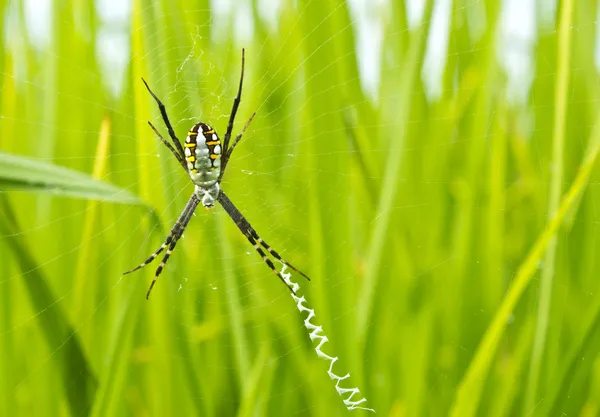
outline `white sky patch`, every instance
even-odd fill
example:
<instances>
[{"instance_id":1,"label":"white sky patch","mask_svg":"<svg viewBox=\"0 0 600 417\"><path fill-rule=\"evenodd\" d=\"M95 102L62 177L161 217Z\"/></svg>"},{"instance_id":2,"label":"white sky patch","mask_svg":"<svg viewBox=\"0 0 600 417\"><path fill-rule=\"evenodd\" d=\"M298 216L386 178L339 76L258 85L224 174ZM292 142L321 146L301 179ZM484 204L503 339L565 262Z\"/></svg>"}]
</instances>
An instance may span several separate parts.
<instances>
[{"instance_id":1,"label":"white sky patch","mask_svg":"<svg viewBox=\"0 0 600 417\"><path fill-rule=\"evenodd\" d=\"M409 29L412 29L419 26L421 22L424 11L425 4L424 0L410 0L405 3L407 8L406 13L407 17L407 21Z\"/></svg>"},{"instance_id":2,"label":"white sky patch","mask_svg":"<svg viewBox=\"0 0 600 417\"><path fill-rule=\"evenodd\" d=\"M442 82L443 74L446 63L448 44L448 39L451 11L451 0L438 0L434 7L431 27L432 28L427 41L427 48L422 73L422 77L426 87L428 97L439 97L442 92Z\"/></svg>"},{"instance_id":3,"label":"white sky patch","mask_svg":"<svg viewBox=\"0 0 600 417\"><path fill-rule=\"evenodd\" d=\"M357 62L361 83L365 92L374 99L377 99L377 95L379 90L380 78L381 60L383 37L382 13L385 7L383 0L349 0L349 7L354 26Z\"/></svg>"},{"instance_id":4,"label":"white sky patch","mask_svg":"<svg viewBox=\"0 0 600 417\"><path fill-rule=\"evenodd\" d=\"M234 9L232 11L234 18L234 24L236 40L238 40L243 43L250 43L253 38L254 30L254 18L251 7L250 3L246 1L241 4Z\"/></svg>"},{"instance_id":5,"label":"white sky patch","mask_svg":"<svg viewBox=\"0 0 600 417\"><path fill-rule=\"evenodd\" d=\"M41 49L48 47L51 37L52 0L24 0L25 22L29 39L34 46Z\"/></svg>"},{"instance_id":6,"label":"white sky patch","mask_svg":"<svg viewBox=\"0 0 600 417\"><path fill-rule=\"evenodd\" d=\"M128 25L131 17L131 2L122 0L96 0L96 11L103 23L122 26L123 25Z\"/></svg>"},{"instance_id":7,"label":"white sky patch","mask_svg":"<svg viewBox=\"0 0 600 417\"><path fill-rule=\"evenodd\" d=\"M228 19L230 18L230 13L232 6L232 0L211 0L210 4L211 12L211 36L213 40L222 41L221 37L222 38L226 31L228 23Z\"/></svg>"},{"instance_id":8,"label":"white sky patch","mask_svg":"<svg viewBox=\"0 0 600 417\"><path fill-rule=\"evenodd\" d=\"M264 22L266 22L272 30L276 30L278 28L280 11L282 5L280 0L258 0L258 8L260 15Z\"/></svg>"},{"instance_id":9,"label":"white sky patch","mask_svg":"<svg viewBox=\"0 0 600 417\"><path fill-rule=\"evenodd\" d=\"M533 49L536 41L536 31L535 0L505 0L501 11L500 32L498 50L500 64L508 75L508 89L509 99L521 103L526 102L534 75Z\"/></svg>"},{"instance_id":10,"label":"white sky patch","mask_svg":"<svg viewBox=\"0 0 600 417\"><path fill-rule=\"evenodd\" d=\"M537 15L539 18L539 22L541 27L548 28L553 31L555 27L556 15L557 1L555 0L537 1Z\"/></svg>"},{"instance_id":11,"label":"white sky patch","mask_svg":"<svg viewBox=\"0 0 600 417\"><path fill-rule=\"evenodd\" d=\"M130 36L131 6L129 1L117 0L97 0L96 7L101 23L96 42L96 53L98 62L101 68L104 82L115 96L119 95L123 88L125 74L129 63L130 55Z\"/></svg>"},{"instance_id":12,"label":"white sky patch","mask_svg":"<svg viewBox=\"0 0 600 417\"><path fill-rule=\"evenodd\" d=\"M211 36L218 44L229 41L225 37L230 36L230 30L234 33L235 41L239 43L247 43L252 40L254 32L254 19L251 0L211 0L210 4L211 18ZM258 7L272 7L265 4L265 2L261 2Z\"/></svg>"},{"instance_id":13,"label":"white sky patch","mask_svg":"<svg viewBox=\"0 0 600 417\"><path fill-rule=\"evenodd\" d=\"M129 62L130 46L130 37L126 31L115 31L105 28L101 28L97 36L96 45L96 53L98 61L102 71L104 81L115 96L118 96L123 87L124 77Z\"/></svg>"},{"instance_id":14,"label":"white sky patch","mask_svg":"<svg viewBox=\"0 0 600 417\"><path fill-rule=\"evenodd\" d=\"M500 42L498 46L499 61L508 75L510 98L519 101L526 99L533 75L533 64L531 51L534 46L536 31L536 12L548 17L555 8L555 2L544 2L544 7L536 9L534 0L504 0L502 8ZM101 23L96 45L98 58L103 72L103 77L115 95L121 91L130 53L129 25L131 18L131 2L122 0L96 0L95 4ZM376 100L379 87L383 38L383 21L388 5L384 0L349 0L349 6L355 29L357 56L361 83L367 94ZM452 1L448 0L436 0L422 73L429 97L439 96L447 51ZM217 39L223 35L223 30L233 18L237 40L244 42L252 38L252 33L254 29L250 1L235 3L231 0L211 0L213 31ZM52 0L24 0L25 22L29 38L34 47L47 48L51 38ZM406 3L409 28L413 28L420 23L424 10L424 2L420 0L410 0ZM282 3L277 0L275 8L269 0L259 0L260 14L270 24L277 23ZM476 1L468 5L470 14L481 14L483 5ZM486 24L475 18L483 26L469 27L474 37ZM600 68L600 49L596 48L595 61Z\"/></svg>"}]
</instances>

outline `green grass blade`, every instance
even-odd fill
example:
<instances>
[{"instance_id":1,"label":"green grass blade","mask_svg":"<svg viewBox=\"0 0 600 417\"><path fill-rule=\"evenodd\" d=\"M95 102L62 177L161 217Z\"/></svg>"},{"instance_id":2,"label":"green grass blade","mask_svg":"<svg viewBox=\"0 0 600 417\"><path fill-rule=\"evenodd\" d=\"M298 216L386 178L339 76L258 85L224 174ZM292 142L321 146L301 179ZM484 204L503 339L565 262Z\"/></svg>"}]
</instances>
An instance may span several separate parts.
<instances>
[{"instance_id":1,"label":"green grass blade","mask_svg":"<svg viewBox=\"0 0 600 417\"><path fill-rule=\"evenodd\" d=\"M95 285L90 283L88 269L95 259L92 255L92 237L96 226L98 222L98 216L99 202L91 200L87 202L87 206L82 234L77 266L75 270L75 301L73 308L76 317L86 317L90 315L92 307L88 300L96 298L96 291ZM102 122L98 141L92 177L97 180L105 175L108 152L110 145L110 120L107 116ZM93 337L93 330L88 327L81 339L88 340Z\"/></svg>"},{"instance_id":2,"label":"green grass blade","mask_svg":"<svg viewBox=\"0 0 600 417\"><path fill-rule=\"evenodd\" d=\"M376 212L381 213L374 222L373 231L367 256L365 276L357 303L356 316L356 327L357 341L359 356L363 353L373 308L374 297L380 271L380 262L388 231L391 210L398 189L400 168L402 159L403 145L411 112L411 98L412 86L419 75L425 49L424 45L430 28L433 5L433 1L430 0L426 3L421 25L414 33L406 60L403 74L397 86L398 90L398 98L393 106L394 112L388 115L387 121L394 132L394 139L388 152L381 194Z\"/></svg>"},{"instance_id":3,"label":"green grass blade","mask_svg":"<svg viewBox=\"0 0 600 417\"><path fill-rule=\"evenodd\" d=\"M599 409L600 377L599 227L600 167L590 168L598 152L600 79L597 69L598 1L522 2L491 0L352 2L346 0L252 1L232 5L208 0L134 0L129 7L106 9L105 2L51 1L0 0L0 150L0 198L11 202L0 213L0 416L266 415L343 415L343 404L288 295L222 209L197 211L147 303L143 296L160 260L134 274L120 277L162 243L194 187L146 122L150 121L168 138L159 110L139 78L144 77L164 104L180 140L195 122L208 122L223 137L239 81L241 47L247 51L244 89L233 132L237 134L254 110L257 114L231 160L222 187L257 230L281 255L312 277L301 285L329 339L322 352L340 357L332 370L351 374L339 387L357 386L376 413L393 416L594 414ZM95 393L77 396L66 380L95 388ZM73 339L84 353L71 355Z\"/></svg>"},{"instance_id":4,"label":"green grass blade","mask_svg":"<svg viewBox=\"0 0 600 417\"><path fill-rule=\"evenodd\" d=\"M248 375L248 379L245 383L245 388L241 399L241 403L237 415L239 417L250 417L256 415L262 415L261 411L261 392L268 391L276 363L269 363L269 348L263 345L263 348L258 352L253 365Z\"/></svg>"},{"instance_id":5,"label":"green grass blade","mask_svg":"<svg viewBox=\"0 0 600 417\"><path fill-rule=\"evenodd\" d=\"M104 371L100 377L100 386L90 413L90 417L113 416L118 414L122 394L126 389L126 382L129 372L134 340L135 327L138 321L141 308L145 301L144 297L139 290L139 286L133 281L122 283L128 287L120 301L119 313L115 316L110 336L110 340L104 361Z\"/></svg>"},{"instance_id":6,"label":"green grass blade","mask_svg":"<svg viewBox=\"0 0 600 417\"><path fill-rule=\"evenodd\" d=\"M556 92L554 120L553 143L551 170L550 192L548 204L548 217L552 217L556 214L560 201L563 177L564 143L567 118L568 91L570 74L572 18L574 5L574 0L567 0L561 3L561 13L559 29L558 58L558 72L556 82ZM528 414L534 409L538 399L538 387L541 375L541 367L545 346L550 315L550 309L555 269L557 237L553 237L550 241L543 262L544 267L542 272L537 320L526 393L524 413Z\"/></svg>"},{"instance_id":7,"label":"green grass blade","mask_svg":"<svg viewBox=\"0 0 600 417\"><path fill-rule=\"evenodd\" d=\"M48 193L59 196L65 196L86 199L91 199L124 204L131 204L144 205L145 203L128 191L108 183L94 179L86 174L36 159L0 152L0 190L5 191L13 190Z\"/></svg>"},{"instance_id":8,"label":"green grass blade","mask_svg":"<svg viewBox=\"0 0 600 417\"><path fill-rule=\"evenodd\" d=\"M69 407L73 415L88 415L97 387L97 382L87 361L86 356L76 331L70 324L68 319L61 309L59 302L48 285L40 267L33 258L23 237L11 205L6 195L0 194L0 231L3 235L18 264L29 298L34 309L37 313L36 318L52 354L58 358L58 364Z\"/></svg>"},{"instance_id":9,"label":"green grass blade","mask_svg":"<svg viewBox=\"0 0 600 417\"><path fill-rule=\"evenodd\" d=\"M248 389L245 385L249 382L250 374L250 358L249 345L244 322L242 304L240 293L240 289L233 273L224 262L223 267L224 282L226 287L228 315L229 315L236 366L237 382L242 390ZM232 255L232 251L229 242L226 240L224 231L230 219L223 213L220 217L220 224L218 227L218 239L222 242L220 246L221 255L222 259L231 259Z\"/></svg>"},{"instance_id":10,"label":"green grass blade","mask_svg":"<svg viewBox=\"0 0 600 417\"><path fill-rule=\"evenodd\" d=\"M538 264L551 240L556 234L565 217L586 187L600 148L600 124L596 124L590 141L593 145L583 162L571 186L561 202L556 214L541 232L526 258L520 266L512 283L503 301L486 331L460 384L455 401L451 410L451 415L457 417L468 417L476 414L477 408L490 367L492 361L510 316L531 280L537 269Z\"/></svg>"},{"instance_id":11,"label":"green grass blade","mask_svg":"<svg viewBox=\"0 0 600 417\"><path fill-rule=\"evenodd\" d=\"M591 369L585 364L586 358L594 357L600 348L600 297L596 296L595 304L590 308L589 313L581 321L582 325L580 331L573 339L572 345L566 355L566 359L557 376L552 377L555 382L551 391L544 401L540 408L539 415L563 415L564 413L562 409L565 403L568 402L574 379L575 380L577 373L587 373Z\"/></svg>"}]
</instances>

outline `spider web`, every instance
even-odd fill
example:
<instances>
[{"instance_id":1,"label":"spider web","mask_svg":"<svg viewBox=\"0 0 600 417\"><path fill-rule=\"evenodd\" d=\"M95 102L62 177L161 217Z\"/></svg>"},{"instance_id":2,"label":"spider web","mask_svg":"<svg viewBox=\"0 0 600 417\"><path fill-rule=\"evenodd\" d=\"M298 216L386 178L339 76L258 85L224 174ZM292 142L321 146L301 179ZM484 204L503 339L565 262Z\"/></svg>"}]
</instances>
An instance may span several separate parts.
<instances>
[{"instance_id":1,"label":"spider web","mask_svg":"<svg viewBox=\"0 0 600 417\"><path fill-rule=\"evenodd\" d=\"M259 18L267 33L262 42L256 42L257 23L249 2L241 6L214 1L212 17L179 34L159 26L178 17L147 5L141 14L158 16L138 29L149 45L144 56L129 55L131 11L125 3L104 1L96 5L100 19L96 43L99 67L94 72L74 61L70 68L84 84L103 83L112 97L89 96L86 91L48 82L54 74L29 67L26 56L15 54L14 73L4 72L3 92L12 87L29 90L29 97L110 115L112 134L108 153L98 159L95 145L62 146L56 136L71 144L77 136L97 139L100 127L79 124L76 119L60 118L41 110L7 111L3 105L0 122L19 126L23 138L36 137L35 145L2 140L4 150L90 172L94 161L105 162L101 178L125 188L156 208L160 223L153 223L142 208L11 192L13 202L21 228L17 234L29 243L38 270L48 281L56 302L38 310L31 308L22 283L33 271L22 272L8 250L0 255L0 261L7 265L0 280L0 291L13 294L0 326L0 343L29 346L26 360L18 354L14 374L4 380L6 398L24 414L36 414L35 398L60 395L60 389L43 386L38 380L60 384L60 376L50 377L72 338L80 339L99 381L125 390L117 405L108 403L101 412L132 410L195 410L198 405L218 401L222 414L231 414L245 405L246 394L277 416L272 404L293 404L287 411L300 415L329 415L328 410L346 411L327 373L329 365L316 356L297 305L221 209L197 211L146 304L143 298L158 261L125 278L119 274L144 260L163 240L193 191L184 173L150 129L138 133L122 126L147 123L117 98L136 96L128 84L134 62L145 62L145 78L166 107L179 139L198 120L212 124L223 138L239 76L241 47L247 45L244 91L233 134L237 133L255 110L257 115L229 163L222 187L264 240L289 261L314 278L309 284L294 276L329 340L322 350L339 359L332 368L338 376L352 375L340 384L345 388L359 387L367 405L385 413L406 408L395 389L410 397L411 371L433 374L421 389L445 400L428 411L434 415L447 409L456 381L448 381L449 362L471 359L492 312L464 306L474 317L473 322L459 325L476 335L449 342L430 370L409 365L433 336L414 328L431 325L435 311L424 299L441 291L460 294L443 281L445 270L477 270L486 259L475 257L458 266L461 244L449 245L451 250L425 254L412 265L398 265L389 249L379 263L379 289L404 290L402 316L388 317L380 307L367 319L368 334L364 356L355 356L357 304L373 227L382 216L390 218L390 228L399 228L407 237L387 240L396 251L408 251L400 241L421 245L428 240L401 226L402 217L414 218L422 211L426 220L434 220L432 206L441 203L428 192L443 185L459 194L465 190L434 168L427 177L413 178L408 170L400 176L399 188L422 189L391 205L391 212L377 211L378 196L354 189L347 184L383 184L389 144L374 140L358 151L348 144L329 144L328 137L346 137L343 117L352 117L360 105L326 109L317 117L333 121L328 131L311 130L311 106L329 92L357 81L365 92L365 102L392 109L396 99L382 91L381 67L389 64L380 53L387 4L368 5L357 0L350 4L351 22L324 43L354 32L360 78L344 77L323 92L306 89L314 75L306 68L313 51L305 51L311 31L290 51L287 44L312 1L298 5L287 32L277 26L284 5L258 1ZM512 101L524 103L531 85L542 77L531 78L532 4L519 6L517 0L505 2L502 35L509 40L499 47ZM20 11L16 2L8 5L5 42L18 50L22 32L36 48L35 62L49 62L52 68L69 61L69 52L53 49L47 38L50 22L43 19L45 2L27 3ZM475 15L485 7L475 0L457 6L448 1L437 2L432 19L433 29L422 61L425 91L411 91L433 99L443 95L442 82L449 16L468 8ZM37 324L57 306L67 315L75 333L61 336L56 348L48 349ZM448 137L439 143L403 143L402 154L450 152L457 143L472 143L477 137ZM118 348L130 352L112 381L106 358ZM408 2L407 19L413 30L424 12L419 1ZM153 124L168 136L153 101L144 91ZM358 201L375 206L373 217L363 217L361 205L348 206L348 192ZM382 161L365 176L356 154ZM385 335L386 331L418 337L407 346ZM409 126L420 126L432 119L417 111L411 113ZM65 30L92 37L92 29L67 22ZM339 214L358 219L354 225L318 222L334 219ZM212 54L204 48L207 33L225 53ZM313 22L315 30L337 18L340 9ZM330 186L325 205L316 199L321 181ZM393 351L379 348L386 341L402 352L402 360L392 360ZM517 272L517 260L503 271L507 282ZM202 397L202 392L225 392L231 395L216 399ZM395 126L375 123L362 127L370 132ZM485 25L478 27L472 18L471 36L480 37ZM550 163L550 156L542 154L536 160L544 170ZM165 382L160 388L145 387L144 376L155 382ZM472 216L485 216L483 205L474 204ZM271 387L266 393L250 394L243 389ZM189 392L189 380L195 380L200 392ZM203 375L189 376L185 367L193 367ZM480 114L465 115L465 123L472 123ZM461 211L465 200L456 197L456 211ZM340 253L349 263L338 268ZM385 356L396 369L385 369ZM524 308L529 314L538 308L533 304ZM486 139L491 137L491 127L483 130ZM533 108L548 106L549 102L535 103ZM325 72L334 62L323 62ZM276 53L265 59L269 47Z\"/></svg>"}]
</instances>

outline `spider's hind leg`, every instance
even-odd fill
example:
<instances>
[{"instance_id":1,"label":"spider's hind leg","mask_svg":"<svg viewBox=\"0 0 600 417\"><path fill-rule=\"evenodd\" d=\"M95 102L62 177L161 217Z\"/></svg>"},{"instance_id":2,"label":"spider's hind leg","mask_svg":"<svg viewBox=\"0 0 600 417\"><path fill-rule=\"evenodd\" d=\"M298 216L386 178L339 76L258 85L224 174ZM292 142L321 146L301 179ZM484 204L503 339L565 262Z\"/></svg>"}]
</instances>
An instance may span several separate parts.
<instances>
[{"instance_id":1,"label":"spider's hind leg","mask_svg":"<svg viewBox=\"0 0 600 417\"><path fill-rule=\"evenodd\" d=\"M179 239L182 235L182 231L173 238L171 243L164 256L155 273L155 276L150 285L146 295L146 299L148 299L157 280L169 258L175 247Z\"/></svg>"},{"instance_id":2,"label":"spider's hind leg","mask_svg":"<svg viewBox=\"0 0 600 417\"><path fill-rule=\"evenodd\" d=\"M222 189L221 189L217 199L233 221L248 240L254 247L257 252L263 259L267 265L290 290L295 294L294 290L285 280L282 273L277 269L270 258L266 254L260 246L264 248L276 259L283 264L289 267L309 280L308 276L300 271L285 260L263 240L259 237L257 233L250 224L233 204Z\"/></svg>"},{"instance_id":3,"label":"spider's hind leg","mask_svg":"<svg viewBox=\"0 0 600 417\"><path fill-rule=\"evenodd\" d=\"M301 275L309 281L311 279L304 273L287 261L282 258L275 250L271 248L269 244L259 237L255 230L252 227L249 232L257 242L261 245L276 259L283 264L287 266L294 271Z\"/></svg>"},{"instance_id":4,"label":"spider's hind leg","mask_svg":"<svg viewBox=\"0 0 600 417\"><path fill-rule=\"evenodd\" d=\"M275 266L272 261L265 253L260 247L258 242L255 240L250 232L246 231L245 234L247 239L253 246L257 252L262 258L267 265L292 293L296 296L296 293L292 287L286 282L282 274ZM253 233L256 234L256 232Z\"/></svg>"},{"instance_id":5,"label":"spider's hind leg","mask_svg":"<svg viewBox=\"0 0 600 417\"><path fill-rule=\"evenodd\" d=\"M125 272L124 274L128 274L138 270L154 260L164 249L168 247L167 251L157 269L153 280L148 290L146 298L148 298L158 278L175 247L177 242L181 237L189 222L196 208L200 202L199 198L193 193L190 199L168 235L166 241L144 262L133 269Z\"/></svg>"},{"instance_id":6,"label":"spider's hind leg","mask_svg":"<svg viewBox=\"0 0 600 417\"><path fill-rule=\"evenodd\" d=\"M129 274L138 270L142 268L153 261L166 247L170 244L173 237L173 233L171 232L168 236L166 240L152 255L139 265L136 267L123 273L123 275Z\"/></svg>"}]
</instances>

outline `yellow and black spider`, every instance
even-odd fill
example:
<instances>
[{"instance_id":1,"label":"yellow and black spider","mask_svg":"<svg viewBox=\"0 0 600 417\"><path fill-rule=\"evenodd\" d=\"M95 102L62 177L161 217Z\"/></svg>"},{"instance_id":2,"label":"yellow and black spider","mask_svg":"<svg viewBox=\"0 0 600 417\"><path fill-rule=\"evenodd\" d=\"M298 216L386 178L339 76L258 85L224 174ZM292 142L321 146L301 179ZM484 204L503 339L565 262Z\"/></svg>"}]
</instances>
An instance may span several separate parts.
<instances>
[{"instance_id":1,"label":"yellow and black spider","mask_svg":"<svg viewBox=\"0 0 600 417\"><path fill-rule=\"evenodd\" d=\"M162 245L147 259L137 267L123 273L128 274L143 267L152 261L166 248L166 252L156 271L155 276L149 287L146 298L148 298L158 278L175 247L177 242L182 235L199 203L208 209L213 207L217 200L269 267L289 289L293 292L292 288L285 282L281 273L261 248L261 246L278 261L310 280L308 276L286 261L263 240L259 236L250 224L220 188L220 183L231 155L253 118L254 112L230 147L229 145L235 117L241 100L245 60L243 48L242 51L242 63L240 81L237 95L234 101L222 147L216 131L210 126L201 122L194 125L188 133L183 146L175 134L167 114L165 106L149 87L144 78L142 80L151 95L157 103L170 137L175 147L165 140L151 122L147 122L159 138L177 159L190 178L195 187L193 194Z\"/></svg>"}]
</instances>

